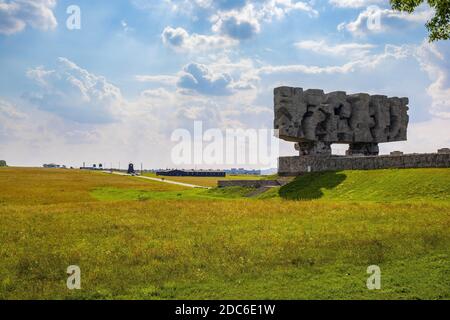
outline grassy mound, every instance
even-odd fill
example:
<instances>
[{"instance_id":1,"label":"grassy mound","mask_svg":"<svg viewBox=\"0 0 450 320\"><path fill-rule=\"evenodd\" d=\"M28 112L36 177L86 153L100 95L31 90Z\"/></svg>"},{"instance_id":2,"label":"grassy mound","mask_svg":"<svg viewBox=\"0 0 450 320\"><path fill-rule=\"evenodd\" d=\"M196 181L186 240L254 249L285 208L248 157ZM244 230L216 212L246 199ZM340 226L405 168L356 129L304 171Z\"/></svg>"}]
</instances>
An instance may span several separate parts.
<instances>
[{"instance_id":1,"label":"grassy mound","mask_svg":"<svg viewBox=\"0 0 450 320\"><path fill-rule=\"evenodd\" d=\"M270 198L279 197L291 200L310 200L314 199L356 201L377 201L381 202L402 201L450 201L450 169L391 169L390 170L350 171L311 173L298 177L291 183L283 187L272 190L262 196L262 198Z\"/></svg>"}]
</instances>

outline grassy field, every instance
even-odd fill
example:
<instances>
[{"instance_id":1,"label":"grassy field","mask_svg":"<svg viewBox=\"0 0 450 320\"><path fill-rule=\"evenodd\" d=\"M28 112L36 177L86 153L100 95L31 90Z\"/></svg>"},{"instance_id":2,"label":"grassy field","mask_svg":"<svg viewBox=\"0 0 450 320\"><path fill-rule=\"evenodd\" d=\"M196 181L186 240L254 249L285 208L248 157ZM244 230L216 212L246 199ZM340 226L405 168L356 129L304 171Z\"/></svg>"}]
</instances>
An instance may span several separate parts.
<instances>
[{"instance_id":1,"label":"grassy field","mask_svg":"<svg viewBox=\"0 0 450 320\"><path fill-rule=\"evenodd\" d=\"M154 173L148 173L143 175L156 178L163 178L166 180L185 183L201 186L208 187L217 187L217 182L220 180L256 180L264 178L263 176L245 175L228 175L225 177L168 177L158 176Z\"/></svg>"},{"instance_id":2,"label":"grassy field","mask_svg":"<svg viewBox=\"0 0 450 320\"><path fill-rule=\"evenodd\" d=\"M353 171L305 176L282 188L271 190L260 199L247 199L243 197L249 190L238 189L216 190L191 189L137 178L74 170L58 170L1 168L0 176L0 299L279 299L450 299L450 169L385 170L381 171ZM77 264L81 268L82 290L70 291L66 288L66 267ZM367 267L374 264L380 266L382 273L382 289L370 291L366 288Z\"/></svg>"}]
</instances>

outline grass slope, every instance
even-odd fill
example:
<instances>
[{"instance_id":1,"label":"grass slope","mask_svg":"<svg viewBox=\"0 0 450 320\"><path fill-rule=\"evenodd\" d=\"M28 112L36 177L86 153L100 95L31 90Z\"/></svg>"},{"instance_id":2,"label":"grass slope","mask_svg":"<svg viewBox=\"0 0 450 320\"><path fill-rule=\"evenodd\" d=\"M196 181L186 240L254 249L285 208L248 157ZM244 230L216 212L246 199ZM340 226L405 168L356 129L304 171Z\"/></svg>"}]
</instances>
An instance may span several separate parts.
<instances>
[{"instance_id":1,"label":"grass slope","mask_svg":"<svg viewBox=\"0 0 450 320\"><path fill-rule=\"evenodd\" d=\"M265 194L261 198L279 197L291 200L311 200L315 199L349 201L379 201L383 202L390 201L450 201L450 169L393 169L391 170L350 171L311 173L298 177L291 183L283 187L272 190Z\"/></svg>"},{"instance_id":2,"label":"grass slope","mask_svg":"<svg viewBox=\"0 0 450 320\"><path fill-rule=\"evenodd\" d=\"M243 190L207 190L209 197L180 201L176 198L150 198L137 202L142 193L156 195L200 192L194 189L171 189L177 186L125 177L65 170L19 169L0 169L0 220L0 299L204 299L208 298L229 299L321 299L450 299L450 201L443 195L439 201L425 201L425 193L421 191L420 202L379 203L368 201L287 201L277 196L270 200L231 199L243 195ZM69 291L66 287L66 267L73 264L81 266L82 291ZM382 272L382 290L370 291L366 289L367 267L373 264L380 265ZM122 191L110 198L96 199L92 194L108 188ZM428 185L436 170L416 182ZM449 175L444 169L439 175ZM433 182L433 188L441 184ZM414 186L417 190L427 189Z\"/></svg>"}]
</instances>

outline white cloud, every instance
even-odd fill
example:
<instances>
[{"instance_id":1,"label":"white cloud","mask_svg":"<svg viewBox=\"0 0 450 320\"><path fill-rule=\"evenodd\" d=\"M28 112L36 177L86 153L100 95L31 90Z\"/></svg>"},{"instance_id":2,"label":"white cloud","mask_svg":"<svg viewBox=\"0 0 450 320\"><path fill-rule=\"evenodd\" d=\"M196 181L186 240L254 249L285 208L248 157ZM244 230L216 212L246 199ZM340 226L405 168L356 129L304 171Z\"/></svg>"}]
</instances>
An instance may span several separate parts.
<instances>
[{"instance_id":1,"label":"white cloud","mask_svg":"<svg viewBox=\"0 0 450 320\"><path fill-rule=\"evenodd\" d=\"M370 5L378 4L382 4L388 2L385 0L329 0L330 4L336 7L343 8L357 8L366 7Z\"/></svg>"},{"instance_id":2,"label":"white cloud","mask_svg":"<svg viewBox=\"0 0 450 320\"><path fill-rule=\"evenodd\" d=\"M0 145L0 151L10 163L17 165L37 165L48 162L79 166L84 162L88 164L97 163L122 162L122 168L127 161L138 163L144 160L145 167L171 166L170 149L173 145L169 139L173 130L177 128L190 129L194 120L203 120L205 127L221 129L251 125L256 128L264 123L270 124L271 109L265 108L257 112L253 101L256 92L255 87L258 78L251 74L253 62L250 58L233 61L227 58L227 54L217 52L208 56L203 64L195 63L190 64L174 75L144 75L136 76L136 80L149 83L152 89L145 90L135 99L127 100L123 97L119 89L107 80L65 58L59 59L55 67L39 67L30 69L27 74L38 89L25 95L26 99L16 106L0 109L0 134L5 142ZM176 87L188 74L195 79L187 86L191 94L184 94L186 88ZM12 114L21 115L20 109L26 110L25 119L11 118ZM217 95L213 100L210 95ZM162 85L154 88L156 83Z\"/></svg>"},{"instance_id":3,"label":"white cloud","mask_svg":"<svg viewBox=\"0 0 450 320\"><path fill-rule=\"evenodd\" d=\"M60 122L58 118L50 114L39 111L23 104L23 101L19 100L12 102L0 97L0 140L3 142L0 145L0 153L6 157L14 155L19 151L19 145L25 143L30 146L30 150L25 150L28 156L35 153L31 148L35 148L40 140L44 140L50 144L56 139L49 132L59 127ZM8 146L12 148L13 152L2 152Z\"/></svg>"},{"instance_id":4,"label":"white cloud","mask_svg":"<svg viewBox=\"0 0 450 320\"><path fill-rule=\"evenodd\" d=\"M157 88L155 89L148 89L141 92L141 97L145 99L150 99L154 98L168 100L173 96L169 91L163 88Z\"/></svg>"},{"instance_id":5,"label":"white cloud","mask_svg":"<svg viewBox=\"0 0 450 320\"><path fill-rule=\"evenodd\" d=\"M242 40L249 39L261 31L261 22L270 22L274 19L281 19L291 11L302 11L307 13L311 16L318 16L318 12L311 7L308 3L300 1L294 2L291 0L266 0L268 1L253 2L249 2L243 7L238 9L223 11L220 10L209 19L213 22L212 30L236 39Z\"/></svg>"},{"instance_id":6,"label":"white cloud","mask_svg":"<svg viewBox=\"0 0 450 320\"><path fill-rule=\"evenodd\" d=\"M422 45L416 50L415 55L419 62L422 69L425 71L432 82L430 86L427 88L427 92L432 99L432 103L430 111L433 115L441 118L450 119L450 64L446 57L450 49L448 43L441 42L437 44L424 41ZM441 52L445 50L447 54Z\"/></svg>"},{"instance_id":7,"label":"white cloud","mask_svg":"<svg viewBox=\"0 0 450 320\"><path fill-rule=\"evenodd\" d=\"M113 161L125 163L129 161L140 163L143 158L145 167L170 166L170 149L173 145L168 138L176 127L190 129L194 120L203 120L206 128L254 128L271 127L273 116L270 92L274 85L273 78L262 78L266 74L290 72L325 75L321 79L329 78L327 74L345 73L377 67L391 59L399 59L416 56L422 60L422 67L430 77L433 84L428 91L433 98L433 110L448 110L448 104L442 109L442 103L448 102L448 77L444 74L450 69L444 58L448 55L441 44L430 46L424 42L423 53L409 46L386 46L382 53L368 54L342 65L325 67L301 65L276 66L255 64L253 59L232 60L227 56L214 55L211 62L190 64L177 74L160 76L138 76L140 81L149 81L153 86L156 82L169 85L145 90L136 99L127 101L121 96L119 88L106 90L107 80L83 69L66 59L61 59L58 68L50 69L41 67L30 70L29 75L41 88L38 96L53 98L41 101L55 101L66 104L62 109L77 107L84 101L86 110L94 104L105 105L106 100L119 108L105 109L107 114L124 106L126 110L117 122L103 122L99 125L93 121L78 121L37 104L40 110L19 108L14 104L0 101L0 137L7 142L0 145L0 152L14 164L31 164L51 162L79 165L84 161L88 164ZM448 120L434 118L428 122L411 123L408 143L382 145L382 150L386 152L398 149L408 152L431 152L450 145ZM186 95L175 85L185 75L192 75L193 81L189 90L194 94ZM326 47L333 48L339 46L325 43ZM213 92L222 96L210 98ZM274 80L287 79L284 75ZM443 118L443 113L433 112ZM242 88L251 89L246 91L237 90ZM73 95L79 99L69 99Z\"/></svg>"},{"instance_id":8,"label":"white cloud","mask_svg":"<svg viewBox=\"0 0 450 320\"><path fill-rule=\"evenodd\" d=\"M165 137L160 132L161 126L167 127L165 120L170 113L166 113L166 118L157 119L141 100L130 104L131 112L124 114L122 121L106 123L100 125L92 123L84 123L69 121L54 114L30 107L23 100L13 104L0 99L0 137L2 141L0 145L0 152L10 165L40 165L51 162L73 166L81 166L83 162L90 165L94 163L102 163L108 166L112 162L117 168L119 160L122 164L122 168L130 161L137 163L143 161L146 167L162 165L164 163L170 163L170 158L164 155L170 155L170 145ZM20 115L12 117L3 113L5 104Z\"/></svg>"},{"instance_id":9,"label":"white cloud","mask_svg":"<svg viewBox=\"0 0 450 320\"><path fill-rule=\"evenodd\" d=\"M282 19L288 14L295 11L306 13L309 17L317 17L319 13L312 6L314 1L276 0L165 0L164 3L165 8L188 16L194 21L208 17L212 25L211 29L215 32L223 36L237 40L244 40L252 37L260 32L262 23L270 23L276 19ZM190 34L185 30L172 29L166 36L166 43L176 46L180 46L183 39L189 39L185 42L199 43L203 46L229 46L234 44L230 43L228 39L196 34ZM157 7L156 3L146 0L133 0L133 4L141 9L148 10L153 10ZM188 48L193 47L188 44Z\"/></svg>"},{"instance_id":10,"label":"white cloud","mask_svg":"<svg viewBox=\"0 0 450 320\"><path fill-rule=\"evenodd\" d=\"M25 117L27 116L23 113L17 110L12 104L7 101L0 99L0 116L11 119L20 119Z\"/></svg>"},{"instance_id":11,"label":"white cloud","mask_svg":"<svg viewBox=\"0 0 450 320\"><path fill-rule=\"evenodd\" d=\"M328 66L324 67L307 65L298 64L292 65L279 65L275 66L269 65L259 68L259 73L262 74L299 73L310 74L326 74L343 73L347 73L353 71L353 63L348 63L341 66Z\"/></svg>"},{"instance_id":12,"label":"white cloud","mask_svg":"<svg viewBox=\"0 0 450 320\"><path fill-rule=\"evenodd\" d=\"M81 68L71 61L66 58L58 58L58 66L56 70L47 70L42 67L35 68L28 71L27 75L30 79L34 80L41 89L40 91L24 94L27 99L42 110L58 115L63 118L72 120L77 122L96 123L103 123L113 121L123 112L122 108L123 100L120 90L109 82L103 77L91 73L86 70Z\"/></svg>"},{"instance_id":13,"label":"white cloud","mask_svg":"<svg viewBox=\"0 0 450 320\"><path fill-rule=\"evenodd\" d=\"M184 67L177 84L178 87L183 89L192 90L202 94L211 95L227 95L231 94L231 90L230 86L233 80L228 73L214 73L205 65L194 63L190 63Z\"/></svg>"},{"instance_id":14,"label":"white cloud","mask_svg":"<svg viewBox=\"0 0 450 320\"><path fill-rule=\"evenodd\" d=\"M374 68L387 59L400 59L405 58L411 54L411 48L407 46L386 45L383 53L368 55L353 60L342 65L334 66L316 66L297 64L299 65L291 65L273 66L269 65L261 67L258 71L261 74L288 73L320 74L335 74L340 73L344 74L352 72L358 69L367 69Z\"/></svg>"},{"instance_id":15,"label":"white cloud","mask_svg":"<svg viewBox=\"0 0 450 320\"><path fill-rule=\"evenodd\" d=\"M26 114L18 110L14 105L7 101L0 98L0 141L4 143L13 138L18 132L17 128L22 129L24 128L21 125L22 120L26 118Z\"/></svg>"},{"instance_id":16,"label":"white cloud","mask_svg":"<svg viewBox=\"0 0 450 320\"><path fill-rule=\"evenodd\" d=\"M210 101L206 102L202 103L197 103L196 105L184 106L180 106L176 111L175 117L176 119L175 121L179 128L183 128L187 129L192 127L194 121L201 121L205 129L206 128L216 128L222 124L223 120L219 106Z\"/></svg>"},{"instance_id":17,"label":"white cloud","mask_svg":"<svg viewBox=\"0 0 450 320\"><path fill-rule=\"evenodd\" d=\"M435 153L438 149L443 148L450 147L450 127L447 120L437 118L433 118L427 121L414 123L410 123L408 129L408 140L404 142L385 143L380 145L380 150L382 154L389 154L390 152L398 150L407 153Z\"/></svg>"},{"instance_id":18,"label":"white cloud","mask_svg":"<svg viewBox=\"0 0 450 320\"><path fill-rule=\"evenodd\" d=\"M434 153L441 148L450 147L450 127L447 120L437 118L433 118L423 122L413 122L409 124L408 131L408 141L385 143L380 144L380 154L389 154L393 151L401 151L405 153ZM344 155L349 146L347 145L336 144L332 146L333 148L333 153L337 154Z\"/></svg>"},{"instance_id":19,"label":"white cloud","mask_svg":"<svg viewBox=\"0 0 450 320\"><path fill-rule=\"evenodd\" d=\"M333 45L328 44L323 40L306 40L293 44L299 49L308 50L318 54L328 55L335 56L360 57L365 56L371 52L369 51L377 46L371 44L351 43L345 43Z\"/></svg>"},{"instance_id":20,"label":"white cloud","mask_svg":"<svg viewBox=\"0 0 450 320\"><path fill-rule=\"evenodd\" d=\"M362 36L371 33L376 33L385 32L394 28L393 24L400 22L423 24L432 17L433 11L429 7L422 5L412 14L393 10L380 8L376 6L370 6L360 13L355 21L340 23L337 28L340 31L345 30L357 36Z\"/></svg>"},{"instance_id":21,"label":"white cloud","mask_svg":"<svg viewBox=\"0 0 450 320\"><path fill-rule=\"evenodd\" d=\"M192 94L224 96L229 96L241 91L245 91L247 95L251 95L248 90L254 90L260 80L256 73L253 60L251 59L243 59L236 61L231 61L226 54L212 55L202 63L196 62L187 63L180 71L173 75L139 75L135 76L136 80L142 82L148 82L176 90L177 87L181 93L193 95ZM154 95L153 88L148 94Z\"/></svg>"},{"instance_id":22,"label":"white cloud","mask_svg":"<svg viewBox=\"0 0 450 320\"><path fill-rule=\"evenodd\" d=\"M166 85L175 85L178 80L178 76L166 75L136 75L135 78L137 81L142 82L156 83Z\"/></svg>"},{"instance_id":23,"label":"white cloud","mask_svg":"<svg viewBox=\"0 0 450 320\"><path fill-rule=\"evenodd\" d=\"M246 6L240 10L235 10L220 12L211 18L211 22L213 23L212 30L219 33L224 34L232 38L242 40L248 39L259 33L261 28L259 20L254 10L254 6L250 4Z\"/></svg>"},{"instance_id":24,"label":"white cloud","mask_svg":"<svg viewBox=\"0 0 450 320\"><path fill-rule=\"evenodd\" d=\"M56 0L15 0L7 2L2 0L0 3L0 34L10 35L21 31L25 29L27 25L40 30L48 30L56 28L57 22L53 12L53 10L56 5Z\"/></svg>"},{"instance_id":25,"label":"white cloud","mask_svg":"<svg viewBox=\"0 0 450 320\"><path fill-rule=\"evenodd\" d=\"M190 35L184 28L173 28L169 26L165 28L161 36L164 44L171 47L175 49L186 51L193 51L197 52L199 51L206 50L221 49L234 46L239 43L237 41L228 37L216 35L202 35L194 33Z\"/></svg>"}]
</instances>

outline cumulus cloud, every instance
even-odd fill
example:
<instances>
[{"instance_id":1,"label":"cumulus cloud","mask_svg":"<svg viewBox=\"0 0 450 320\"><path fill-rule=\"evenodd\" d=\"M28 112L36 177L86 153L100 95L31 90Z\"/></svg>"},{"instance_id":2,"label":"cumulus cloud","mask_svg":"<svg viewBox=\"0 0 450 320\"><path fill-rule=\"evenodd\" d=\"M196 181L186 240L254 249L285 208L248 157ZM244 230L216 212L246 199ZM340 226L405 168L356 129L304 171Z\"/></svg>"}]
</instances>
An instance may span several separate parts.
<instances>
[{"instance_id":1,"label":"cumulus cloud","mask_svg":"<svg viewBox=\"0 0 450 320\"><path fill-rule=\"evenodd\" d=\"M196 51L205 50L220 49L230 47L235 45L239 42L231 38L217 35L202 35L194 33L190 35L184 28L173 28L169 26L164 29L162 35L161 35L163 43L168 46L178 50L189 51Z\"/></svg>"},{"instance_id":2,"label":"cumulus cloud","mask_svg":"<svg viewBox=\"0 0 450 320\"><path fill-rule=\"evenodd\" d=\"M27 76L31 79L35 81L40 88L37 92L26 93L24 96L31 102L42 110L56 114L63 118L78 122L89 123L104 123L113 121L119 116L122 111L120 106L124 103L120 90L109 82L103 77L91 73L86 70L81 68L71 61L65 58L58 58L58 67L54 70L47 70L42 67L32 69L27 72Z\"/></svg>"},{"instance_id":3,"label":"cumulus cloud","mask_svg":"<svg viewBox=\"0 0 450 320\"><path fill-rule=\"evenodd\" d=\"M260 26L258 21L254 19L248 19L250 20L243 19L239 19L239 17L230 15L230 16L220 18L214 27L214 30L220 32L229 36L233 38L243 40L248 39L260 32Z\"/></svg>"},{"instance_id":4,"label":"cumulus cloud","mask_svg":"<svg viewBox=\"0 0 450 320\"><path fill-rule=\"evenodd\" d=\"M23 30L28 26L42 30L47 30L56 28L57 22L53 12L53 10L56 5L56 0L15 0L7 2L2 0L0 2L0 34L9 35L14 34Z\"/></svg>"},{"instance_id":5,"label":"cumulus cloud","mask_svg":"<svg viewBox=\"0 0 450 320\"><path fill-rule=\"evenodd\" d=\"M227 55L214 55L213 62L206 64L192 62L183 67L182 70L173 75L138 75L134 78L140 82L147 82L153 84L158 84L167 88L174 87L178 87L182 92L191 94L195 92L204 95L230 95L239 91L246 91L255 89L260 79L255 73L254 61L251 59L243 59L236 61L231 61Z\"/></svg>"},{"instance_id":6,"label":"cumulus cloud","mask_svg":"<svg viewBox=\"0 0 450 320\"><path fill-rule=\"evenodd\" d=\"M204 65L196 63L191 63L185 66L177 84L179 88L195 91L202 94L211 95L227 95L231 94L231 90L230 86L233 80L229 74L225 73L214 73Z\"/></svg>"},{"instance_id":7,"label":"cumulus cloud","mask_svg":"<svg viewBox=\"0 0 450 320\"><path fill-rule=\"evenodd\" d=\"M260 120L262 116L260 111L257 115L255 110L255 105L245 98L249 98L247 94L240 96L240 91L234 91L233 94L220 96L218 99L211 99L211 95L201 94L195 94L194 90L189 89L194 94L186 94L185 89L173 90L162 88L157 88L142 91L140 101L135 103L139 104L142 110L151 110L151 113L158 119L154 125L162 124L160 130L168 137L170 137L174 129L181 128L191 131L193 128L194 121L202 121L204 129L211 128L216 128L225 129L235 127L245 127L253 121ZM270 110L265 113L266 119L270 124L270 118L267 116L271 114ZM254 110L251 114L249 109ZM170 141L166 143L170 146Z\"/></svg>"},{"instance_id":8,"label":"cumulus cloud","mask_svg":"<svg viewBox=\"0 0 450 320\"><path fill-rule=\"evenodd\" d=\"M249 39L260 32L262 23L270 23L276 19L282 19L289 13L295 11L307 13L311 17L317 17L319 12L312 7L313 1L277 0L164 0L165 7L182 14L188 15L195 21L205 17L209 19L212 25L211 29L215 32L232 39L241 40ZM218 46L229 46L229 39L219 38L211 36L192 34L191 35L185 30L169 29L165 36L166 42L174 46L179 47L183 43L199 43L203 46L209 47L209 45ZM143 0L133 0L134 5L142 9L153 10L156 4L152 2Z\"/></svg>"},{"instance_id":9,"label":"cumulus cloud","mask_svg":"<svg viewBox=\"0 0 450 320\"><path fill-rule=\"evenodd\" d=\"M232 38L242 40L248 39L252 37L256 34L260 32L260 23L254 11L254 7L252 5L248 5L243 9L238 11L236 10L221 12L211 18L213 25L212 30L219 33L224 34Z\"/></svg>"},{"instance_id":10,"label":"cumulus cloud","mask_svg":"<svg viewBox=\"0 0 450 320\"><path fill-rule=\"evenodd\" d=\"M354 21L348 22L344 22L338 25L337 29L340 31L345 30L357 36L362 36L371 33L376 33L385 32L392 29L396 23L418 23L423 24L432 17L432 10L426 6L420 6L418 10L411 14L388 9L384 9L376 6L370 6L363 11L362 11Z\"/></svg>"},{"instance_id":11,"label":"cumulus cloud","mask_svg":"<svg viewBox=\"0 0 450 320\"><path fill-rule=\"evenodd\" d=\"M274 19L280 19L290 12L295 10L305 12L312 16L317 16L318 12L311 7L308 3L300 1L294 2L291 0L266 0L268 1L249 2L241 8L237 9L224 11L220 10L215 14L210 19L213 24L212 28L214 32L219 32L233 38L241 40L249 39L261 31L261 22L270 22Z\"/></svg>"},{"instance_id":12,"label":"cumulus cloud","mask_svg":"<svg viewBox=\"0 0 450 320\"><path fill-rule=\"evenodd\" d=\"M433 43L429 43L425 41L422 45L417 48L415 54L420 64L421 68L425 71L432 82L430 86L427 88L427 92L432 99L432 103L430 111L433 115L441 118L450 119L450 64L447 58L446 58L450 52L450 47L447 42L441 42L437 44Z\"/></svg>"},{"instance_id":13,"label":"cumulus cloud","mask_svg":"<svg viewBox=\"0 0 450 320\"><path fill-rule=\"evenodd\" d=\"M365 56L370 53L371 48L372 50L376 46L371 44L351 43L345 43L333 45L328 44L325 40L305 40L294 44L298 49L307 50L314 52L314 53L335 56L361 57Z\"/></svg>"},{"instance_id":14,"label":"cumulus cloud","mask_svg":"<svg viewBox=\"0 0 450 320\"><path fill-rule=\"evenodd\" d=\"M330 65L326 66L299 64L281 65L272 65L259 62L257 67L252 59L245 59L234 63L228 59L218 60L208 65L196 63L191 63L184 67L182 71L175 75L142 75L137 77L140 81L161 82L169 80L172 85L176 78L176 86L182 90L186 90L191 93L195 92L204 95L229 96L241 90L253 90L258 88L262 76L276 74L296 73L313 75L326 74L346 74L361 70L373 69L388 60L395 60L404 59L412 56L414 50L413 46L403 45L399 46L387 44L381 52L371 53L371 49L376 47L371 44L350 43L333 45L323 41L316 42L301 42L299 46L308 50L317 51L321 48L325 48L323 54L333 54L348 57L350 61L339 65Z\"/></svg>"}]
</instances>

